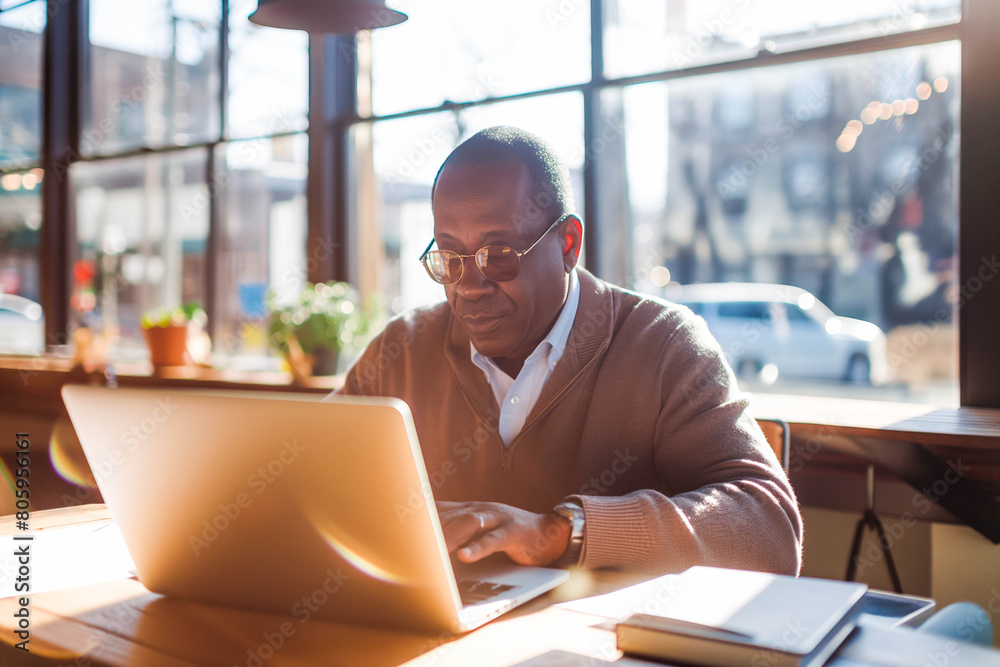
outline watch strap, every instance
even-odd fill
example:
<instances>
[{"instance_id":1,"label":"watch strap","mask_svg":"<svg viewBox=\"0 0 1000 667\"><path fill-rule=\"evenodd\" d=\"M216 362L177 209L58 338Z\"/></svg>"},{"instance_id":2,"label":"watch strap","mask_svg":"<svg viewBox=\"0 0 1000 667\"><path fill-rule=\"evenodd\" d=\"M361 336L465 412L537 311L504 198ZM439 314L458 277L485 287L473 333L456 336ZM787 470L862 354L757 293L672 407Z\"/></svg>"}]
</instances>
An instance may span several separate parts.
<instances>
[{"instance_id":1,"label":"watch strap","mask_svg":"<svg viewBox=\"0 0 1000 667\"><path fill-rule=\"evenodd\" d=\"M555 506L553 513L566 519L569 523L571 533L567 547L562 556L553 563L556 567L571 567L579 565L581 559L583 547L585 523L584 511L582 507L573 502L562 502Z\"/></svg>"}]
</instances>

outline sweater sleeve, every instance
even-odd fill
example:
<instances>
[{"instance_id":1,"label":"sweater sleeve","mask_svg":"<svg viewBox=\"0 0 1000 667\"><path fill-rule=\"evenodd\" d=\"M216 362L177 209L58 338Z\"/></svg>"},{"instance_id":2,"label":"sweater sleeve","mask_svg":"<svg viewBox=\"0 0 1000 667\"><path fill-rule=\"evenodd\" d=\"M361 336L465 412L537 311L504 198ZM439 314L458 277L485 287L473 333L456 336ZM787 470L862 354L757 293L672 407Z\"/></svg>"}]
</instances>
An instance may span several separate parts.
<instances>
[{"instance_id":1,"label":"sweater sleeve","mask_svg":"<svg viewBox=\"0 0 1000 667\"><path fill-rule=\"evenodd\" d=\"M718 345L701 318L689 317L677 328L664 347L659 370L662 381L660 412L656 422L653 460L661 488L639 490L617 497L578 495L569 497L583 506L585 517L584 545L581 565L588 568L614 567L654 573L679 572L698 564L797 575L801 566L802 523L794 493L775 456L748 410L748 400L742 395Z\"/></svg>"}]
</instances>

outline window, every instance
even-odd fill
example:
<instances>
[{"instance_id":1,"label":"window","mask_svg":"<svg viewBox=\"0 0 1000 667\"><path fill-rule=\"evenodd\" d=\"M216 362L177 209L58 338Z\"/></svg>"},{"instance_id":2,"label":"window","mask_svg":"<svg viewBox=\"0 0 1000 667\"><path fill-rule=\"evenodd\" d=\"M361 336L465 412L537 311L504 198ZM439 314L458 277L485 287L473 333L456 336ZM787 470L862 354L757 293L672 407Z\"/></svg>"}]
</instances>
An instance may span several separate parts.
<instances>
[{"instance_id":1,"label":"window","mask_svg":"<svg viewBox=\"0 0 1000 667\"><path fill-rule=\"evenodd\" d=\"M77 253L72 266L72 289L70 303L74 321L104 331L118 358L142 359L147 354L139 321L143 313L165 305L205 301L206 244L208 233L206 158L203 148L153 155L75 164L73 181L76 189Z\"/></svg>"},{"instance_id":2,"label":"window","mask_svg":"<svg viewBox=\"0 0 1000 667\"><path fill-rule=\"evenodd\" d=\"M717 312L720 318L767 320L771 319L771 304L755 302L729 302L718 304Z\"/></svg>"},{"instance_id":3,"label":"window","mask_svg":"<svg viewBox=\"0 0 1000 667\"><path fill-rule=\"evenodd\" d=\"M44 350L45 341L40 296L39 233L42 224L41 203L42 182L45 176L41 167L42 113L42 80L43 33L46 23L45 3L39 0L31 3L0 2L0 95L0 330L0 350L24 354L37 354Z\"/></svg>"},{"instance_id":4,"label":"window","mask_svg":"<svg viewBox=\"0 0 1000 667\"><path fill-rule=\"evenodd\" d=\"M799 322L804 323L813 324L817 321L812 318L804 311L800 307L786 304L786 308L785 308L787 317L790 322Z\"/></svg>"},{"instance_id":5,"label":"window","mask_svg":"<svg viewBox=\"0 0 1000 667\"><path fill-rule=\"evenodd\" d=\"M960 0L843 0L790 5L784 0L677 0L670 2L635 2L631 0L608 0L605 4L605 70L609 77L642 74L663 70L680 69L708 63L718 63L753 57L761 53L783 53L807 47L890 35L956 23L960 17Z\"/></svg>"},{"instance_id":6,"label":"window","mask_svg":"<svg viewBox=\"0 0 1000 667\"><path fill-rule=\"evenodd\" d=\"M229 4L229 83L226 102L227 118L226 136L231 137L258 137L303 130L307 128L309 62L307 37L303 32L260 28L246 19L256 9L257 3L252 0L232 0Z\"/></svg>"},{"instance_id":7,"label":"window","mask_svg":"<svg viewBox=\"0 0 1000 667\"><path fill-rule=\"evenodd\" d=\"M71 80L77 66L81 101L78 119L71 111L58 118L56 132L70 137L79 125L79 144L70 147L69 179L60 178L55 200L64 199L74 221L67 267L49 267L57 284L64 275L68 291L65 307L69 328L86 324L106 335L113 360L147 358L139 320L145 312L195 301L207 307L217 365L275 369L279 364L266 339L265 290L297 290L305 280L308 75L308 41L305 34L257 27L246 20L257 4L251 0L217 3L188 0L91 0L78 25L67 25L77 4L55 16L64 29L79 30L85 39L80 53L65 51L59 75ZM0 218L0 286L2 293L42 302L39 255L42 214L42 68L47 5L40 1L25 3L0 2ZM16 338L0 337L0 353L41 353L44 339L37 322L23 323Z\"/></svg>"},{"instance_id":8,"label":"window","mask_svg":"<svg viewBox=\"0 0 1000 667\"><path fill-rule=\"evenodd\" d=\"M268 289L293 291L306 279L349 279L393 313L442 298L443 290L424 276L416 258L434 229L428 193L438 166L456 144L488 124L518 124L551 140L569 161L579 210L585 220L584 265L605 279L658 297L697 283L764 283L805 290L782 310L791 336L812 318L833 342L854 331L889 367L888 380L875 386L796 380L783 371L745 380L756 388L954 404L960 387L990 387L1000 363L988 340L1000 284L975 275L994 266L974 251L988 247L993 201L990 124L1000 109L991 53L1000 12L990 0L852 0L796 6L774 0L601 1L599 15L580 2L396 2L411 18L405 24L337 40L337 57L309 57L310 40L302 33L259 28L246 21L255 0L213 3L188 0L89 0L48 16L43 0L0 1L0 289L46 307L40 320L60 341L63 331L86 321L113 337L118 357L139 356L138 316L189 297L205 300L218 364L264 369L278 366L265 343L261 295ZM344 77L343 57L356 44L358 78ZM332 243L322 262L307 258L305 244ZM310 86L323 120L308 124ZM36 320L24 335L41 349ZM58 147L70 145L67 180ZM42 61L52 57L51 79L43 79ZM803 299L824 306L819 319ZM46 31L73 39L43 40ZM0 353L16 349L0 339ZM51 250L66 238L71 248Z\"/></svg>"},{"instance_id":9,"label":"window","mask_svg":"<svg viewBox=\"0 0 1000 667\"><path fill-rule=\"evenodd\" d=\"M216 304L213 349L215 363L233 367L254 367L269 352L264 296L268 288L283 296L297 296L306 282L306 202L305 198L307 138L303 133L263 139L234 141L218 146L216 162L228 185L219 191L221 216L217 273L217 292L221 297Z\"/></svg>"},{"instance_id":10,"label":"window","mask_svg":"<svg viewBox=\"0 0 1000 667\"><path fill-rule=\"evenodd\" d=\"M618 192L601 192L631 202L620 233L631 235L632 246L616 257L619 273L631 265L630 283L643 292L664 295L663 274L682 284L735 281L791 285L804 288L837 314L877 324L889 338L874 366L889 364L891 373L878 394L894 398L918 396L932 403L957 401L956 338L953 313L958 222L957 175L961 53L957 42L920 47L630 86L605 92L602 97L624 126L624 178ZM911 335L933 322L935 345L914 356L904 354Z\"/></svg>"},{"instance_id":11,"label":"window","mask_svg":"<svg viewBox=\"0 0 1000 667\"><path fill-rule=\"evenodd\" d=\"M681 285L734 282L775 284L805 290L796 303L719 303L718 318L770 319L775 307L790 336L824 336L845 349L864 349L873 368L889 368L866 389L839 372L827 380L801 380L780 370L744 380L756 388L950 404L958 403L956 302L962 82L961 3L953 0L823 2L789 11L781 1L637 2L606 0L592 30L600 30L602 51L562 50L560 63L539 56L572 34L577 44L588 34L589 5L544 3L523 14L524 29L506 25L503 11L484 1L439 7L433 15L414 5L408 25L377 31L360 45L373 65L361 71L362 109L373 109L354 125L356 152L373 154L373 176L355 194L360 236L370 239L363 256L382 268L371 279L396 312L443 297L443 291L422 277L416 257L432 233L429 185L451 147L487 124L518 124L554 142L572 163L578 209L586 216L586 265L605 279L662 298ZM503 86L475 88L478 73L494 71L490 63L515 63L535 56L540 74L508 70ZM911 352L913 337L929 331L935 341ZM432 47L418 55L413 40L417 33ZM536 30L547 17L551 32L543 41ZM582 75L579 55L593 56ZM823 306L807 313L804 301Z\"/></svg>"},{"instance_id":12,"label":"window","mask_svg":"<svg viewBox=\"0 0 1000 667\"><path fill-rule=\"evenodd\" d=\"M184 145L212 140L219 135L219 30L221 5L209 2L136 2L132 0L90 0L88 85L84 87L84 122L80 150L83 155L111 154L134 148Z\"/></svg>"},{"instance_id":13,"label":"window","mask_svg":"<svg viewBox=\"0 0 1000 667\"><path fill-rule=\"evenodd\" d=\"M80 33L83 44L76 50L70 39L51 46L53 83L41 80L47 3L0 0L0 161L0 296L17 296L37 304L44 300L42 275L51 276L50 293L64 280L68 294L53 318L73 328L85 324L106 335L113 360L147 358L139 320L144 313L197 300L207 308L217 365L273 369L279 364L267 341L263 300L267 288L295 291L305 280L308 76L308 40L305 34L257 27L246 18L257 7L254 1L202 2L191 0L97 0L68 4L50 17L64 33ZM57 152L68 143L68 180L62 163L49 198L68 214L52 221L54 238L68 231L71 241L66 261L40 270L44 172L42 91L47 83L80 93L79 112L71 105L52 114ZM39 319L18 324L19 335L0 337L0 353L40 353L46 349ZM58 330L48 348L66 339Z\"/></svg>"},{"instance_id":14,"label":"window","mask_svg":"<svg viewBox=\"0 0 1000 667\"><path fill-rule=\"evenodd\" d=\"M433 2L398 1L393 7L408 14L408 21L389 30L376 30L371 35L374 90L372 96L375 113L383 115L424 107L435 107L445 102L462 102L587 82L590 77L590 35L589 12L585 3L539 3L535 0L508 0L502 3L461 0L440 0Z\"/></svg>"},{"instance_id":15,"label":"window","mask_svg":"<svg viewBox=\"0 0 1000 667\"><path fill-rule=\"evenodd\" d=\"M38 0L29 3L1 2L0 9L0 60L5 65L0 72L0 168L14 167L39 163L41 144L41 111L42 39L46 18L44 2ZM11 192L13 187L4 189Z\"/></svg>"}]
</instances>

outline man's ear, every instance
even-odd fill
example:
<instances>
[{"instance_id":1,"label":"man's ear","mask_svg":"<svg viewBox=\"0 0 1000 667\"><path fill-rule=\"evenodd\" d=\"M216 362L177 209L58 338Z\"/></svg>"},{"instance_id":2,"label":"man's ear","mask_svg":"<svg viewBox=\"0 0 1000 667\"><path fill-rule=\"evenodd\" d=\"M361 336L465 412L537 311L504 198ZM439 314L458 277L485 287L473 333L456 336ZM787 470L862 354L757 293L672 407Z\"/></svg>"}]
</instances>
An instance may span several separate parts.
<instances>
[{"instance_id":1,"label":"man's ear","mask_svg":"<svg viewBox=\"0 0 1000 667\"><path fill-rule=\"evenodd\" d=\"M575 215L570 215L563 224L560 234L560 240L563 252L564 263L567 273L577 265L582 247L583 233L583 228L582 221Z\"/></svg>"}]
</instances>

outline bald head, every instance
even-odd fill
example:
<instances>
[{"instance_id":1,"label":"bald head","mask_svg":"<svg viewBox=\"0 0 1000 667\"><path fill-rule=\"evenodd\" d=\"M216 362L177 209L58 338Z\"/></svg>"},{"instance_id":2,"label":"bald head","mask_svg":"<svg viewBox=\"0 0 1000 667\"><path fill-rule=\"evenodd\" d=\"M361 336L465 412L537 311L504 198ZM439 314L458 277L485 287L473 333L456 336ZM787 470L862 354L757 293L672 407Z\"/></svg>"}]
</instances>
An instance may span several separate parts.
<instances>
[{"instance_id":1,"label":"bald head","mask_svg":"<svg viewBox=\"0 0 1000 667\"><path fill-rule=\"evenodd\" d=\"M575 210L568 168L551 146L539 137L519 128L508 126L495 126L480 131L455 148L442 165L435 179L432 191L432 206L438 181L445 170L457 166L479 165L515 162L525 166L530 184L529 193L529 205L541 211L541 218L550 222Z\"/></svg>"},{"instance_id":2,"label":"bald head","mask_svg":"<svg viewBox=\"0 0 1000 667\"><path fill-rule=\"evenodd\" d=\"M464 329L476 350L489 357L507 374L516 378L524 362L550 330L566 300L570 281L569 275L579 260L583 234L582 222L573 213L568 171L547 142L518 128L493 127L476 134L453 150L438 173L432 193L435 241L442 252L463 256L462 273L456 281L443 287L457 325ZM478 251L496 246L512 249L517 257L516 269L510 277L496 278L489 270L484 274Z\"/></svg>"}]
</instances>

